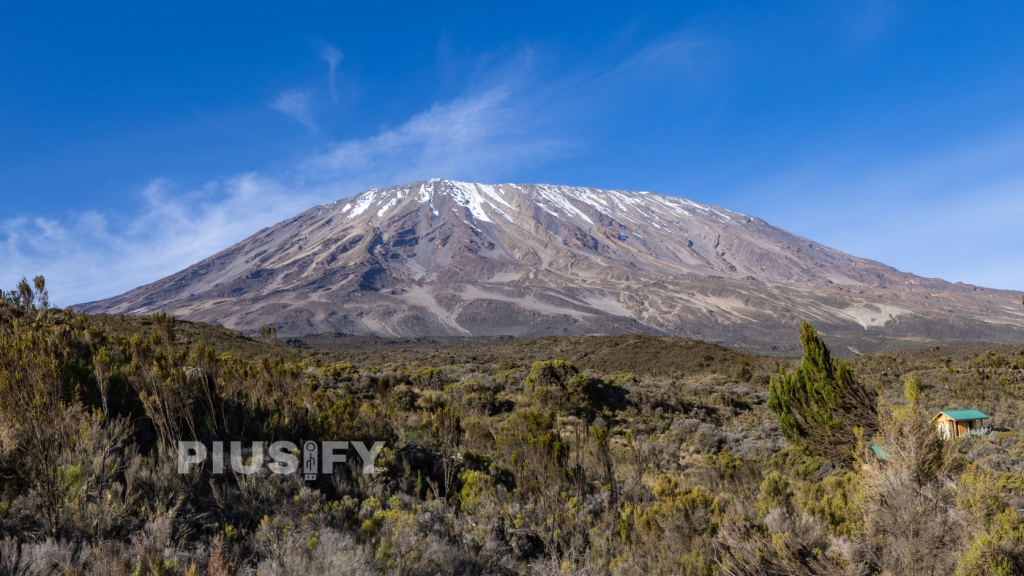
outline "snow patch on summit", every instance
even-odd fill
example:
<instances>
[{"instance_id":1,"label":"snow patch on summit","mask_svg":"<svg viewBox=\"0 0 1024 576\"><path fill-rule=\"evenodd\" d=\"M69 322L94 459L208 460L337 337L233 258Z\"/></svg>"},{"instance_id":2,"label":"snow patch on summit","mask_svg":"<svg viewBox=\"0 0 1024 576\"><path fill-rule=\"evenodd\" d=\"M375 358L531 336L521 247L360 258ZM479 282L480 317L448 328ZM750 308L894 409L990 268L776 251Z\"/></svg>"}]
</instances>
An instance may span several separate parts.
<instances>
[{"instance_id":1,"label":"snow patch on summit","mask_svg":"<svg viewBox=\"0 0 1024 576\"><path fill-rule=\"evenodd\" d=\"M477 184L449 181L450 195L456 202L467 209L474 220L488 222L493 222L484 209L485 204L494 211L510 221L513 220L491 199L499 199L494 186L482 184ZM499 200L507 206L507 202Z\"/></svg>"},{"instance_id":2,"label":"snow patch on summit","mask_svg":"<svg viewBox=\"0 0 1024 576\"><path fill-rule=\"evenodd\" d=\"M585 214L573 205L565 196L570 195L577 196L586 189L571 187L555 187L544 185L539 185L536 188L540 196L565 212L583 220L592 225L595 223Z\"/></svg>"},{"instance_id":3,"label":"snow patch on summit","mask_svg":"<svg viewBox=\"0 0 1024 576\"><path fill-rule=\"evenodd\" d=\"M377 193L381 190L377 189L372 189L358 196L355 204L349 216L349 217L354 218L365 212L372 204L376 198Z\"/></svg>"},{"instance_id":4,"label":"snow patch on summit","mask_svg":"<svg viewBox=\"0 0 1024 576\"><path fill-rule=\"evenodd\" d=\"M437 218L439 214L433 204L434 180L421 184L418 199L421 204L425 202L428 206L433 218Z\"/></svg>"},{"instance_id":5,"label":"snow patch on summit","mask_svg":"<svg viewBox=\"0 0 1024 576\"><path fill-rule=\"evenodd\" d=\"M382 217L389 209L396 205L398 201L398 197L393 197L390 201L377 211L378 218Z\"/></svg>"}]
</instances>

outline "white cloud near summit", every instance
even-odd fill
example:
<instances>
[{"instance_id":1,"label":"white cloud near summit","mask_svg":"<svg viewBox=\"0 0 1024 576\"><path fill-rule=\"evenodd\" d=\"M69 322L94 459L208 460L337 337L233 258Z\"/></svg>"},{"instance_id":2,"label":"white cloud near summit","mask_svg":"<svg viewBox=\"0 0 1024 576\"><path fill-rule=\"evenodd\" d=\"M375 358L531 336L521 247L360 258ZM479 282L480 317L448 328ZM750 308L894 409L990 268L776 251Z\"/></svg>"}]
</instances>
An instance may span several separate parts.
<instances>
[{"instance_id":1,"label":"white cloud near summit","mask_svg":"<svg viewBox=\"0 0 1024 576\"><path fill-rule=\"evenodd\" d=\"M400 126L367 139L346 141L306 160L297 169L304 177L326 182L360 183L356 187L369 187L373 183L401 183L433 177L482 180L502 176L523 165L566 152L571 146L570 142L544 134L543 125L537 119L536 110L514 98L507 88L497 87L441 105L416 115Z\"/></svg>"},{"instance_id":2,"label":"white cloud near summit","mask_svg":"<svg viewBox=\"0 0 1024 576\"><path fill-rule=\"evenodd\" d=\"M0 250L4 264L0 269L0 283L9 290L21 276L45 275L54 304L64 306L118 294L183 268L247 236L262 226L267 226L307 208L313 201L311 195L285 190L278 183L255 174L248 174L209 185L200 190L182 191L166 180L155 180L140 192L144 202L143 210L132 216L88 212L72 215L65 221L39 217L33 218L21 217L0 221Z\"/></svg>"},{"instance_id":3,"label":"white cloud near summit","mask_svg":"<svg viewBox=\"0 0 1024 576\"><path fill-rule=\"evenodd\" d=\"M522 51L457 97L430 106L367 137L339 140L277 168L229 176L189 189L169 179L155 179L138 192L142 207L133 211L0 216L0 289L10 290L22 276L46 275L54 303L64 306L113 296L179 271L257 232L315 205L347 197L367 189L436 177L487 182L518 180L523 169L582 152L586 142L574 138L573 126L587 123L592 108L612 106L641 83L662 78L700 79L714 72L723 52L715 38L691 32L661 38L605 70L578 71L546 84L532 71L530 50ZM843 167L812 158L804 171L781 171L777 180L760 182L745 201L740 197L727 207L750 213L816 241L914 273L1007 288L1024 285L1021 266L999 260L1008 251L985 249L1007 243L1024 244L1020 222L1024 215L1024 173L1016 160L1024 149L1024 138L1006 134L991 145L977 144L960 151L935 153L915 165ZM317 132L311 90L286 90L268 105ZM342 57L324 45L319 54L333 71ZM806 197L821 197L821 204L807 204ZM915 198L897 202L911 191ZM655 189L670 195L678 190ZM920 207L908 214L906 206Z\"/></svg>"},{"instance_id":4,"label":"white cloud near summit","mask_svg":"<svg viewBox=\"0 0 1024 576\"><path fill-rule=\"evenodd\" d=\"M372 188L437 177L479 181L495 181L515 176L516 170L575 152L575 144L566 137L552 135L554 116L565 117L564 100L552 96L552 90L538 90L529 74L531 53L528 49L499 65L460 96L434 104L394 126L385 127L369 137L342 140L279 168L226 177L189 190L170 179L155 179L138 192L142 207L132 211L88 212L61 214L0 216L0 289L11 290L22 276L46 275L53 303L63 306L111 297L179 271L226 248L252 234L315 205L330 202ZM313 94L309 89L288 89L267 105L317 132L318 127L312 112ZM343 56L335 47L324 44L319 52L332 74Z\"/></svg>"},{"instance_id":5,"label":"white cloud near summit","mask_svg":"<svg viewBox=\"0 0 1024 576\"><path fill-rule=\"evenodd\" d=\"M543 136L538 113L517 100L506 87L491 87L439 104L369 138L346 140L274 174L254 172L211 182L197 189L183 189L170 180L156 179L139 192L144 207L134 214L83 212L62 218L21 216L0 220L0 287L11 289L22 276L45 275L54 304L65 306L114 296L185 268L267 227L318 204L350 196L366 189L436 177L489 180L510 174L511 169L542 159L567 148L563 142ZM303 122L303 99L295 95L278 99L278 107Z\"/></svg>"}]
</instances>

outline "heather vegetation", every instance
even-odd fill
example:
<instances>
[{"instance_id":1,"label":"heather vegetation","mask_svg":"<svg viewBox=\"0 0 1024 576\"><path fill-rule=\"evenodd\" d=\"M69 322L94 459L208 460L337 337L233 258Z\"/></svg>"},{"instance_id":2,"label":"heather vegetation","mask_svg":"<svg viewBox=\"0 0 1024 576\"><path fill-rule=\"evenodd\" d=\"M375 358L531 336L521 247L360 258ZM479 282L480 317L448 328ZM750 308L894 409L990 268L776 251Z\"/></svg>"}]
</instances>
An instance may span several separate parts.
<instances>
[{"instance_id":1,"label":"heather vegetation","mask_svg":"<svg viewBox=\"0 0 1024 576\"><path fill-rule=\"evenodd\" d=\"M1020 574L1024 568L1024 367L1024 349L936 350L835 359L810 325L801 328L802 359L749 356L707 343L656 337L549 338L474 346L360 350L288 348L270 328L256 341L222 330L158 315L150 318L92 317L50 307L42 278L3 295L0 304L0 574L604 574ZM211 474L209 465L178 473L177 440L297 441L307 438L388 442L369 474L355 457L312 482L297 474ZM991 414L990 429L950 442L942 441L927 420L940 409L970 407Z\"/></svg>"}]
</instances>

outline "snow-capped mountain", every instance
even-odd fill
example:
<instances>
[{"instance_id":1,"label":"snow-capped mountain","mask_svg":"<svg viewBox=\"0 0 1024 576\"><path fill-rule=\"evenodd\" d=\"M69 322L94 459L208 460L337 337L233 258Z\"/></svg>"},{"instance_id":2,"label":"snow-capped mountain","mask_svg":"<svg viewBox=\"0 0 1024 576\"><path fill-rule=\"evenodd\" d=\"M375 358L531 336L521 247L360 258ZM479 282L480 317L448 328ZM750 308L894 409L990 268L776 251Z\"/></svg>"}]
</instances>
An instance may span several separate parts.
<instances>
[{"instance_id":1,"label":"snow-capped mountain","mask_svg":"<svg viewBox=\"0 0 1024 576\"><path fill-rule=\"evenodd\" d=\"M830 335L866 351L912 343L968 339L1015 342L1024 341L1024 313L1019 294L918 277L817 244L749 216L679 198L651 193L526 184L487 185L443 180L432 180L372 191L320 206L273 226L181 272L117 297L77 307L83 311L143 314L164 310L183 318L211 322L246 331L274 324L282 335L333 332L390 336L459 335L525 335L643 332L691 336L756 349L792 349L796 341L794 327L805 318Z\"/></svg>"}]
</instances>

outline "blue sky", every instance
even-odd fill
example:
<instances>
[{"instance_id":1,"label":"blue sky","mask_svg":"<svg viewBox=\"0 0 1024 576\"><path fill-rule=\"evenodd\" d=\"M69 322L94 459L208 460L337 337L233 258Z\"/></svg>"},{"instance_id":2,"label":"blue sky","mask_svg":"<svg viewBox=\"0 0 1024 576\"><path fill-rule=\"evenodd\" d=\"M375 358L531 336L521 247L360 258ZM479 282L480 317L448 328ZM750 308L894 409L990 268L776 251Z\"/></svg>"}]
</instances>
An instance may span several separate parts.
<instances>
[{"instance_id":1,"label":"blue sky","mask_svg":"<svg viewBox=\"0 0 1024 576\"><path fill-rule=\"evenodd\" d=\"M54 301L63 305L110 296L168 275L302 209L376 187L435 177L487 182L537 182L655 191L739 210L833 247L917 274L1009 289L1024 289L1024 11L1015 3L894 2L604 3L515 2L493 7L477 3L370 2L244 3L36 3L0 1L0 285L9 290L22 275L46 274Z\"/></svg>"}]
</instances>

